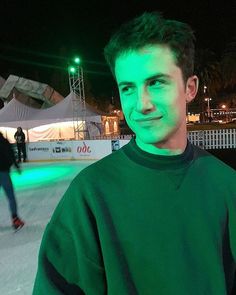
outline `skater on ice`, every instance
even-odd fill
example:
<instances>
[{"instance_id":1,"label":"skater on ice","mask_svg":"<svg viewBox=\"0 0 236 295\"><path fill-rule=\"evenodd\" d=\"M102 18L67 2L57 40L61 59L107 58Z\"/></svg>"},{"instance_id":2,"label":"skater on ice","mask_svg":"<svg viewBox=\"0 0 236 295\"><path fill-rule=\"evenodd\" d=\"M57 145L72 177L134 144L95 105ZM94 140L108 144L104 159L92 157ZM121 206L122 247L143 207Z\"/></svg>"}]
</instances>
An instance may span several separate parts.
<instances>
[{"instance_id":1,"label":"skater on ice","mask_svg":"<svg viewBox=\"0 0 236 295\"><path fill-rule=\"evenodd\" d=\"M23 227L24 223L19 217L18 215L17 208L17 204L16 200L13 186L10 174L10 169L13 164L14 164L19 174L20 173L21 173L20 167L16 161L15 158L11 145L8 140L4 137L2 133L0 131L0 188L2 187L4 190L6 194L9 203L9 207L11 214L12 223L12 227L16 230L18 230Z\"/></svg>"}]
</instances>

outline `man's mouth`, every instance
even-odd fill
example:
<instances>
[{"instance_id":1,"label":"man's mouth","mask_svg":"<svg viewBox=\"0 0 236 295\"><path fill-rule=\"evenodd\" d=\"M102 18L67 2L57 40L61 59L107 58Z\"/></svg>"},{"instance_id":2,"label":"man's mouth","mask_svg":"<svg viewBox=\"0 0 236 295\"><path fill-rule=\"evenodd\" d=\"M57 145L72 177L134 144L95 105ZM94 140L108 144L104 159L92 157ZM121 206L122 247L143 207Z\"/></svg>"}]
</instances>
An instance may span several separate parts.
<instances>
[{"instance_id":1,"label":"man's mouth","mask_svg":"<svg viewBox=\"0 0 236 295\"><path fill-rule=\"evenodd\" d=\"M134 121L138 122L139 123L146 122L150 122L159 120L163 117L161 116L157 116L159 117L151 117L143 118L135 119Z\"/></svg>"}]
</instances>

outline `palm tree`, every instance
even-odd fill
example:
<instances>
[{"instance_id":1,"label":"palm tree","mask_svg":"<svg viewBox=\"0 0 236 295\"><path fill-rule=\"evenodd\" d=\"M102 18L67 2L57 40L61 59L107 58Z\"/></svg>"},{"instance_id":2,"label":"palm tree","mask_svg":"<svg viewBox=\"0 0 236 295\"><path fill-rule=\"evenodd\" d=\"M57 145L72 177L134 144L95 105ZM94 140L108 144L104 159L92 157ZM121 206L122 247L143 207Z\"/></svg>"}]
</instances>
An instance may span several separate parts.
<instances>
[{"instance_id":1,"label":"palm tree","mask_svg":"<svg viewBox=\"0 0 236 295\"><path fill-rule=\"evenodd\" d=\"M224 89L233 90L235 91L236 89L236 35L233 39L233 41L228 44L227 44L226 48L223 53L221 61L222 72L224 85Z\"/></svg>"},{"instance_id":2,"label":"palm tree","mask_svg":"<svg viewBox=\"0 0 236 295\"><path fill-rule=\"evenodd\" d=\"M220 63L217 59L215 53L208 49L200 49L196 51L195 60L195 72L196 74L199 78L199 95L203 95L205 93L204 90L204 86L207 86L207 94L211 96L215 96L221 87L222 86L222 82L221 71Z\"/></svg>"}]
</instances>

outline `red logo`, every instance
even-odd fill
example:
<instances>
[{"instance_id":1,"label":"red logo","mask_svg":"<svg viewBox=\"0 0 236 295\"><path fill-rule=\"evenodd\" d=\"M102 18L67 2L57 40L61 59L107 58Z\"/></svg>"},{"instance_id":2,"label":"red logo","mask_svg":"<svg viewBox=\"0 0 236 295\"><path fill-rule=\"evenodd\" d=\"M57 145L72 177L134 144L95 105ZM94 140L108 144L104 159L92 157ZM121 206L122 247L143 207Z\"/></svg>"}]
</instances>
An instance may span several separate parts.
<instances>
[{"instance_id":1,"label":"red logo","mask_svg":"<svg viewBox=\"0 0 236 295\"><path fill-rule=\"evenodd\" d=\"M77 151L79 153L91 153L91 149L89 145L88 147L85 142L83 142L83 146L78 146Z\"/></svg>"}]
</instances>

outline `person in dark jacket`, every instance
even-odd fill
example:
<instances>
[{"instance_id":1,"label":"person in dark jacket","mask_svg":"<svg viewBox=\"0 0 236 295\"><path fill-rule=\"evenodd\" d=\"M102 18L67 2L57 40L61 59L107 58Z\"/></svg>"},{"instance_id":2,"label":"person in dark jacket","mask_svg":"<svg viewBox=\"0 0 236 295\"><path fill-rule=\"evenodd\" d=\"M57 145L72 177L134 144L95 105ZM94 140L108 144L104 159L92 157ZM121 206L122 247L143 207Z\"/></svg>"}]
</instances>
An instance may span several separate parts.
<instances>
[{"instance_id":1,"label":"person in dark jacket","mask_svg":"<svg viewBox=\"0 0 236 295\"><path fill-rule=\"evenodd\" d=\"M8 140L4 137L2 133L0 131L0 189L2 186L7 196L12 219L12 225L15 230L17 230L24 226L24 222L18 217L17 210L17 205L13 186L12 181L10 175L10 167L14 164L20 174L21 172L20 168L15 159L14 153Z\"/></svg>"},{"instance_id":2,"label":"person in dark jacket","mask_svg":"<svg viewBox=\"0 0 236 295\"><path fill-rule=\"evenodd\" d=\"M17 127L17 130L14 136L15 140L16 140L18 155L18 162L21 162L21 152L23 155L23 161L26 162L26 152L25 139L25 135L21 127Z\"/></svg>"}]
</instances>

